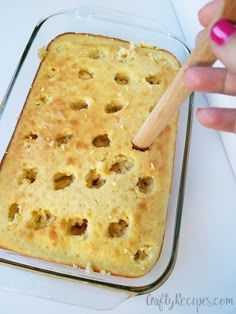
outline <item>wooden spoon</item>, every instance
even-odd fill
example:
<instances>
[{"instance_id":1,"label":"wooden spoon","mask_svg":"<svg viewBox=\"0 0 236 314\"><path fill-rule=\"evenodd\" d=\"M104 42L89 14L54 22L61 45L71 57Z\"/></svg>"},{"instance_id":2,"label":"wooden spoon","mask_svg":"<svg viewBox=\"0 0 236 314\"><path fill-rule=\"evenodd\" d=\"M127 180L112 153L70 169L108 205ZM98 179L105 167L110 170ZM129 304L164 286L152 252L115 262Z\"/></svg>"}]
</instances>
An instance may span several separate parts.
<instances>
[{"instance_id":1,"label":"wooden spoon","mask_svg":"<svg viewBox=\"0 0 236 314\"><path fill-rule=\"evenodd\" d=\"M142 150L148 148L156 139L161 131L168 123L172 115L177 112L177 111L185 99L189 96L192 91L184 84L183 78L183 74L186 69L192 66L200 65L203 66L208 66L213 64L216 60L216 58L212 52L210 47L209 36L210 29L215 22L220 19L226 19L232 22L236 22L236 0L221 0L220 6L209 25L204 31L200 39L182 67L181 68L172 82L164 93L135 136L133 140L134 146Z\"/></svg>"}]
</instances>

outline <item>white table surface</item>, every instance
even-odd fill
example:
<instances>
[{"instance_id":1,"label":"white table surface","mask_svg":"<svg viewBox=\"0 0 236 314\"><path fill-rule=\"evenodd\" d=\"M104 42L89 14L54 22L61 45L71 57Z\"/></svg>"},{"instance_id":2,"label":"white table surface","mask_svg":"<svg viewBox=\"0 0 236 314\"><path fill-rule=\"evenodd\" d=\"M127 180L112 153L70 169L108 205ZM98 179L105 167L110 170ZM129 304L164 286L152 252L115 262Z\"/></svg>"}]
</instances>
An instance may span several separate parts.
<instances>
[{"instance_id":1,"label":"white table surface","mask_svg":"<svg viewBox=\"0 0 236 314\"><path fill-rule=\"evenodd\" d=\"M160 300L161 296L168 295L169 299L173 301L175 297L180 295L196 305L183 305L177 304L171 309L170 305L163 304L163 309L154 304L148 304L147 296L131 298L107 313L172 313L176 314L183 313L197 313L196 301L201 302L205 298L205 304L200 305L198 309L199 313L236 313L236 182L218 133L204 128L198 124L194 116L193 123L192 136L183 215L177 263L170 277L162 287L152 293L153 300ZM55 10L74 7L82 2L77 0L63 0L59 1L53 0L44 1L14 0L7 0L0 3L0 97L1 100L27 41L36 23L42 17ZM0 313L35 313L65 313L69 314L80 313L97 313L97 311L37 298L20 294L0 288ZM116 2L102 0L97 3L103 6L154 18L158 15L158 0L139 1L135 0L120 0ZM234 304L226 305L208 306L207 300L226 298L232 299ZM197 94L195 98L195 105L206 106L205 95ZM184 3L191 0L178 0L185 8ZM169 27L176 31L169 20ZM196 4L196 0L192 0Z\"/></svg>"}]
</instances>

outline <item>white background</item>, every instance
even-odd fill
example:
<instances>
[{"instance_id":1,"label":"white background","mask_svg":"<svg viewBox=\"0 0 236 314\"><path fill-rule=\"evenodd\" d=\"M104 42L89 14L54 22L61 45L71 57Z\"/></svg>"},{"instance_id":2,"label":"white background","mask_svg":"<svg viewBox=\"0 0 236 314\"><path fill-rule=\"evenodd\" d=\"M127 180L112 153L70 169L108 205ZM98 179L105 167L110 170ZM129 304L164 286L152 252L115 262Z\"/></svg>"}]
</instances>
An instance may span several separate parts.
<instances>
[{"instance_id":1,"label":"white background","mask_svg":"<svg viewBox=\"0 0 236 314\"><path fill-rule=\"evenodd\" d=\"M230 165L219 135L217 132L201 127L194 118L184 207L179 250L177 262L173 272L165 284L151 295L156 299L160 299L162 294L168 294L171 299L175 298L176 293L181 293L184 297L197 298L207 297L212 298L216 297L221 298L229 297L234 299L234 306L222 306L210 307L202 305L199 309L199 313L236 313L236 192L236 182ZM78 6L83 1L69 0L49 0L44 2L40 1L19 0L8 0L0 2L0 40L1 44L0 53L0 98L1 100L27 41L35 25L40 18L56 10ZM16 293L0 288L0 313L35 313L65 313L69 314L82 313L97 313L96 311L50 301ZM98 4L111 8L155 18L159 17L159 4L165 5L162 0L147 0L143 1L131 0L120 0L116 2L101 0ZM107 313L160 313L160 307L146 304L146 296L131 298ZM181 8L182 18L186 17L187 22L197 25L197 12L189 20L190 8L188 4L192 1L192 9L197 10L200 4L198 0L178 0L173 2ZM195 306L175 306L171 311L165 304L162 313L197 313ZM206 106L205 95L197 94L195 98L195 105ZM172 24L171 18L167 21L164 16L164 21L172 32L178 31L177 25ZM193 38L188 36L190 47L193 43Z\"/></svg>"}]
</instances>

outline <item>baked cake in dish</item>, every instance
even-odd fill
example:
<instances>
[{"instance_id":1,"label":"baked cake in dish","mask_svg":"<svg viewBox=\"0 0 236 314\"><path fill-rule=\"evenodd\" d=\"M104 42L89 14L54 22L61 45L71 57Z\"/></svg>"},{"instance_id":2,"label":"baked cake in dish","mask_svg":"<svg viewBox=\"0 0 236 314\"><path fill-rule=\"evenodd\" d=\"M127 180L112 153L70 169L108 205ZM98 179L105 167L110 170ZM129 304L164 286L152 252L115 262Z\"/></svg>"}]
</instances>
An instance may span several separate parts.
<instances>
[{"instance_id":1,"label":"baked cake in dish","mask_svg":"<svg viewBox=\"0 0 236 314\"><path fill-rule=\"evenodd\" d=\"M176 74L180 66L178 60L169 52L146 44L135 44L117 39L89 34L64 33L53 40L46 47L40 50L41 62L0 168L0 247L29 256L53 262L71 265L122 276L135 277L144 275L155 265L161 251L166 221L166 216L171 186L177 127L177 115L174 116L155 142L147 151L136 150L132 144L133 137Z\"/></svg>"}]
</instances>

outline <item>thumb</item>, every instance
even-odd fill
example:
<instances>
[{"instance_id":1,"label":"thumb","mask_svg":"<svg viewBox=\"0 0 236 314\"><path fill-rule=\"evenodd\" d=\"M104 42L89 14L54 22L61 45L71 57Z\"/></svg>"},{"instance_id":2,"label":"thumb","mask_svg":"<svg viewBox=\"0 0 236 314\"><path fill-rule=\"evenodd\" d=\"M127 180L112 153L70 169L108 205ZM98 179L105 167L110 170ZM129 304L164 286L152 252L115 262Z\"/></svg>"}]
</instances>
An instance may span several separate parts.
<instances>
[{"instance_id":1,"label":"thumb","mask_svg":"<svg viewBox=\"0 0 236 314\"><path fill-rule=\"evenodd\" d=\"M212 27L210 33L212 51L216 56L225 66L229 71L236 73L236 27L232 24L226 20L218 20Z\"/></svg>"}]
</instances>

